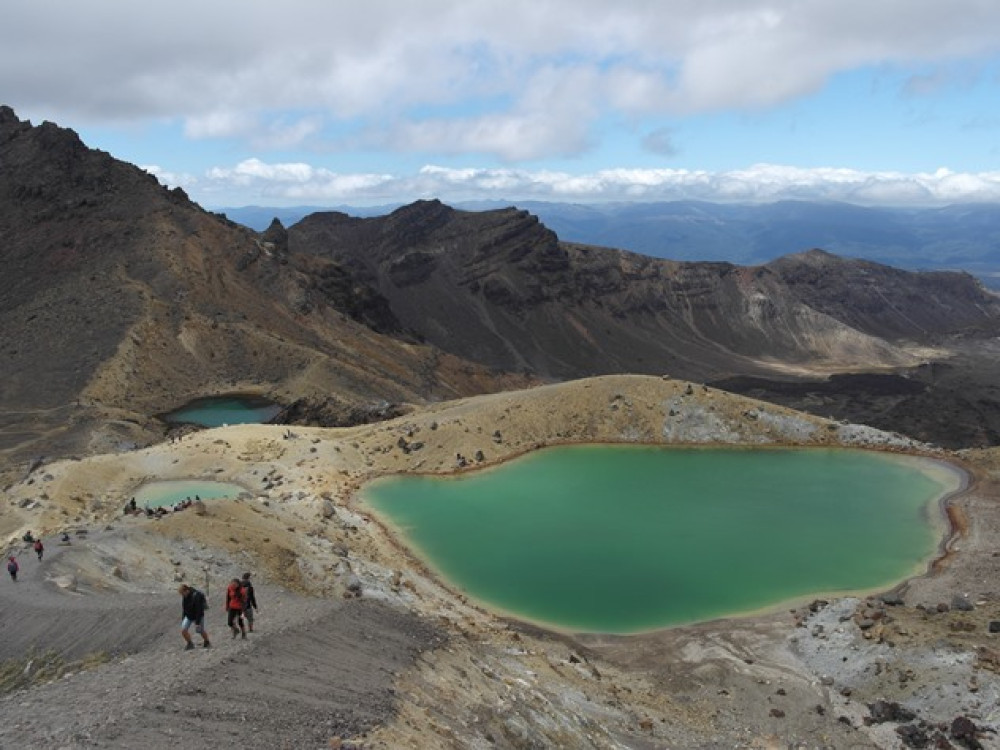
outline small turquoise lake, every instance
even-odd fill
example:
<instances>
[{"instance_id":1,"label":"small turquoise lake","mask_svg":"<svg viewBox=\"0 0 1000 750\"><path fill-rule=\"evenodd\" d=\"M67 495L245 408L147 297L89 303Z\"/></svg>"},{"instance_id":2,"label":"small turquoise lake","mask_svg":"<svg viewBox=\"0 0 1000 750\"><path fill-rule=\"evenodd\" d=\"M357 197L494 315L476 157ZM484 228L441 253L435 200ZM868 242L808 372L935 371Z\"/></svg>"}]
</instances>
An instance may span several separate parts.
<instances>
[{"instance_id":1,"label":"small turquoise lake","mask_svg":"<svg viewBox=\"0 0 1000 750\"><path fill-rule=\"evenodd\" d=\"M735 449L586 445L543 449L487 471L445 477L397 476L377 480L362 489L362 501L444 580L494 610L553 627L580 632L633 633L749 612L808 596L886 588L923 571L936 554L946 526L938 501L961 486L961 473L943 464L911 457L841 449Z\"/></svg>"},{"instance_id":2,"label":"small turquoise lake","mask_svg":"<svg viewBox=\"0 0 1000 750\"><path fill-rule=\"evenodd\" d=\"M248 493L247 489L238 485L207 480L163 480L143 484L133 492L138 509L164 507L168 508L189 499L193 500L197 498L205 500L227 497L236 498L242 493Z\"/></svg>"},{"instance_id":3,"label":"small turquoise lake","mask_svg":"<svg viewBox=\"0 0 1000 750\"><path fill-rule=\"evenodd\" d=\"M189 423L207 427L216 427L227 425L267 423L281 412L282 406L261 397L244 395L207 397L194 400L180 408L160 416L164 421L172 423Z\"/></svg>"}]
</instances>

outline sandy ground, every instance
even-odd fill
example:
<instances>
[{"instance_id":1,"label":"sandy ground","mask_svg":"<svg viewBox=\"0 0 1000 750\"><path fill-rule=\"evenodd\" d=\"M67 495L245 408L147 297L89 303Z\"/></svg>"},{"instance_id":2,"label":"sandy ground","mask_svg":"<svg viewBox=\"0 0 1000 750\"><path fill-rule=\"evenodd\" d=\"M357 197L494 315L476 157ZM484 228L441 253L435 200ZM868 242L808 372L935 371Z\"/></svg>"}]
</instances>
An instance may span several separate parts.
<instances>
[{"instance_id":1,"label":"sandy ground","mask_svg":"<svg viewBox=\"0 0 1000 750\"><path fill-rule=\"evenodd\" d=\"M42 465L6 489L0 531L8 550L21 550L20 536L28 529L47 535L48 551L42 564L22 553L22 581L0 586L0 654L19 675L0 702L0 747L167 747L171 746L330 747L339 743L388 748L898 747L926 740L942 747L1000 747L1000 645L989 624L1000 619L1000 454L990 451L944 453L891 434L816 418L679 381L618 375L440 404L386 423L339 430L253 426L210 429L147 449ZM544 445L591 441L686 444L843 445L918 454L962 465L972 479L967 491L948 501L958 532L942 541L946 556L932 571L888 592L788 603L775 611L630 637L560 634L492 614L433 576L357 504L357 488L386 473L472 471ZM187 510L156 521L121 516L123 502L145 480L191 478L236 482L248 490L239 498L211 502L205 516ZM259 630L245 641L226 638L218 593L229 578L245 570L255 573L262 610ZM215 648L184 653L177 627L181 579L210 590ZM49 648L61 655L63 668L40 669L38 654ZM73 544L61 548L50 535L69 530Z\"/></svg>"}]
</instances>

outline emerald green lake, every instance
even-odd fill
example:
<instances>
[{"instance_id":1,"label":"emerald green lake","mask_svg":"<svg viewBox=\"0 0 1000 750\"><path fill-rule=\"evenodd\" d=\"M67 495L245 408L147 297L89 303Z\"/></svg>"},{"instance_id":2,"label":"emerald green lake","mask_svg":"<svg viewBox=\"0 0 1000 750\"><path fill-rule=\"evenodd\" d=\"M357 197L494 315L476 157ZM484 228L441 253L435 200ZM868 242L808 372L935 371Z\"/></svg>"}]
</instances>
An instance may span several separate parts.
<instances>
[{"instance_id":1,"label":"emerald green lake","mask_svg":"<svg viewBox=\"0 0 1000 750\"><path fill-rule=\"evenodd\" d=\"M282 406L261 397L245 395L207 397L194 400L180 408L162 415L163 420L172 423L191 423L206 427L216 427L227 425L267 423L281 412Z\"/></svg>"},{"instance_id":2,"label":"emerald green lake","mask_svg":"<svg viewBox=\"0 0 1000 750\"><path fill-rule=\"evenodd\" d=\"M591 445L554 448L535 452L491 470L449 477L395 476L366 485L362 500L446 581L493 609L562 629L591 632L630 633L757 610L804 596L887 587L923 570L935 553L946 524L936 501L961 485L959 472L926 460L860 451L805 449L710 449Z\"/></svg>"}]
</instances>

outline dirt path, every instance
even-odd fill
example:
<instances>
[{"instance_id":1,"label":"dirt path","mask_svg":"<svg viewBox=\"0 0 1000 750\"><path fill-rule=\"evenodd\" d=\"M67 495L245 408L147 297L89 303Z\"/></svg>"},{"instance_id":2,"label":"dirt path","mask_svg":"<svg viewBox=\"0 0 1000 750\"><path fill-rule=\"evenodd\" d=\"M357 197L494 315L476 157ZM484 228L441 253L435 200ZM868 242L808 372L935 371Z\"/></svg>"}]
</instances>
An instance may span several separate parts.
<instances>
[{"instance_id":1,"label":"dirt path","mask_svg":"<svg viewBox=\"0 0 1000 750\"><path fill-rule=\"evenodd\" d=\"M40 651L52 649L67 659L75 660L96 652L105 652L111 655L133 653L146 648L174 627L177 618L179 596L158 595L94 596L61 589L48 578L62 572L64 558L76 551L73 547L58 547L54 540L46 540L44 559L40 563L29 547L17 554L20 567L17 584L11 582L5 570L0 595L0 661L21 658L32 649Z\"/></svg>"},{"instance_id":2,"label":"dirt path","mask_svg":"<svg viewBox=\"0 0 1000 750\"><path fill-rule=\"evenodd\" d=\"M109 663L0 698L0 747L81 747L158 748L191 747L296 748L327 747L331 736L354 737L389 718L396 707L393 686L396 673L443 640L439 632L419 618L383 603L369 600L326 601L299 596L273 585L257 586L262 609L256 630L246 641L229 637L221 611L211 610L207 623L214 647L185 652L179 632L180 604L177 594L65 593L45 577L46 566L56 568L68 549L56 548L40 565L33 555L19 557L23 570L16 585L7 578L0 588L0 659L23 658L28 648L54 649L73 659L101 649L115 654Z\"/></svg>"}]
</instances>

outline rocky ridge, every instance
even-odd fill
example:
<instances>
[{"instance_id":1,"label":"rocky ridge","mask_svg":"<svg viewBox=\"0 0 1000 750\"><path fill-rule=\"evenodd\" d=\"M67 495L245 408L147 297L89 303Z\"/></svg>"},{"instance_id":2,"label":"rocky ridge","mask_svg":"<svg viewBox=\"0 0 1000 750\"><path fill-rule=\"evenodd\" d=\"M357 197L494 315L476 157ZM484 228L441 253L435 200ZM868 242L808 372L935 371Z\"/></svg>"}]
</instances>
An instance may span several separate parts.
<instances>
[{"instance_id":1,"label":"rocky ridge","mask_svg":"<svg viewBox=\"0 0 1000 750\"><path fill-rule=\"evenodd\" d=\"M338 425L381 404L404 405L518 387L533 382L619 372L663 373L701 381L746 376L769 379L827 376L830 372L914 367L953 358L957 339L977 346L1000 325L998 302L964 274L912 274L813 252L758 267L668 261L562 242L528 212L514 210L459 212L436 201L417 202L385 217L358 219L335 213L318 213L287 229L275 222L260 235L200 208L178 190L166 190L148 173L85 146L74 132L48 122L35 127L4 107L0 116L0 235L4 243L0 320L6 334L0 350L0 452L5 464L25 464L40 455L81 455L159 440L165 427L152 417L198 396L239 392L270 396L312 421ZM962 362L963 382L943 389L931 382L929 398L947 411L971 414L945 441L946 424L913 424L927 408L906 396L908 408L874 411L887 417L879 426L947 444L990 444L1000 433L1000 412L987 359L969 356ZM972 413L987 414L985 424L973 424ZM793 405L809 408L809 397Z\"/></svg>"},{"instance_id":2,"label":"rocky ridge","mask_svg":"<svg viewBox=\"0 0 1000 750\"><path fill-rule=\"evenodd\" d=\"M38 455L79 455L117 445L144 444L163 436L163 425L150 417L203 395L244 391L265 394L285 403L307 398L322 404L333 394L348 408L382 400L401 402L489 391L514 382L406 338L382 296L331 260L288 254L280 226L260 236L192 203L181 190L167 190L143 170L86 147L73 131L48 122L33 127L4 106L0 112L0 237L4 241L0 282L0 322L5 332L0 350L0 451L7 460L23 461Z\"/></svg>"},{"instance_id":3,"label":"rocky ridge","mask_svg":"<svg viewBox=\"0 0 1000 750\"><path fill-rule=\"evenodd\" d=\"M772 374L781 366L826 371L913 365L928 357L930 350L952 336L992 336L1000 326L1000 301L967 273L909 273L870 262L837 258L817 249L754 268L722 263L676 262L562 242L531 215L513 208L477 213L458 211L433 200L402 207L386 217L359 219L332 212L312 214L287 230L291 251L335 259L380 292L404 327L455 355L507 370L526 368L546 377L569 378L615 372L663 373L700 380L726 374Z\"/></svg>"}]
</instances>

